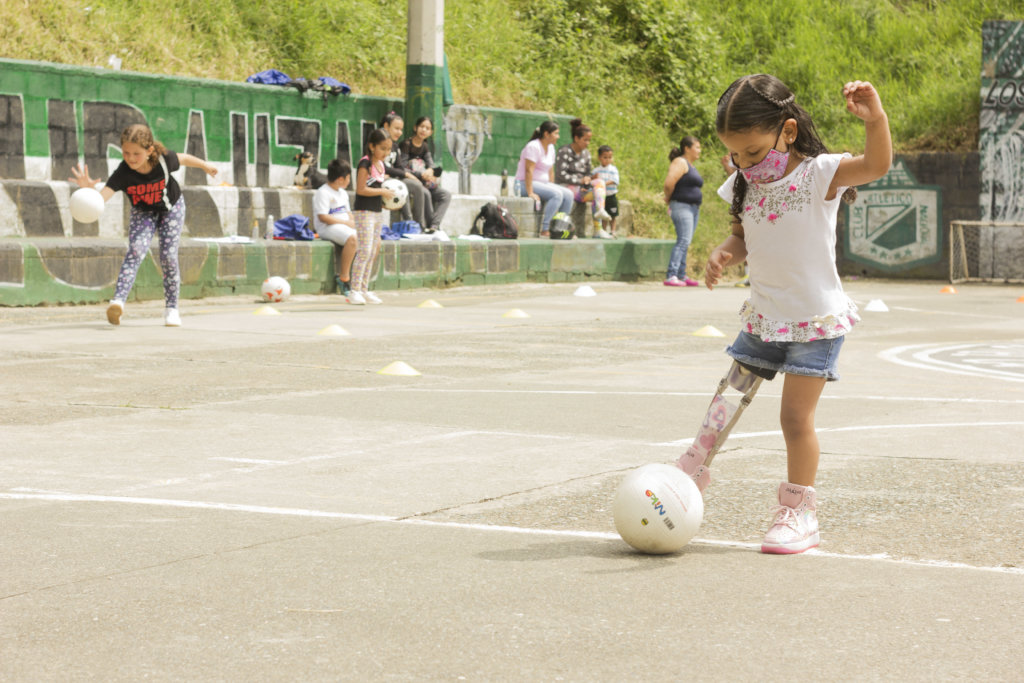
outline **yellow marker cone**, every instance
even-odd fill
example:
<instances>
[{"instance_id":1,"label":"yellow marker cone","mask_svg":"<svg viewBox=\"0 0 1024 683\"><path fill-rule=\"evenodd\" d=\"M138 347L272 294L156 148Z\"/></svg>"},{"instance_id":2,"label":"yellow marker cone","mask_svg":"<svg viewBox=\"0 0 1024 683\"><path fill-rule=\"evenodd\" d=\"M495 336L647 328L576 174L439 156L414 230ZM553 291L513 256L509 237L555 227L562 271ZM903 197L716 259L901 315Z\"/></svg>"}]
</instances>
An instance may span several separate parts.
<instances>
[{"instance_id":1,"label":"yellow marker cone","mask_svg":"<svg viewBox=\"0 0 1024 683\"><path fill-rule=\"evenodd\" d=\"M280 315L281 313L277 310L270 306L263 306L253 311L253 315Z\"/></svg>"},{"instance_id":2,"label":"yellow marker cone","mask_svg":"<svg viewBox=\"0 0 1024 683\"><path fill-rule=\"evenodd\" d=\"M397 376L418 376L421 374L416 370L403 361L395 361L384 368L379 370L377 374Z\"/></svg>"},{"instance_id":3,"label":"yellow marker cone","mask_svg":"<svg viewBox=\"0 0 1024 683\"><path fill-rule=\"evenodd\" d=\"M707 325L699 329L692 333L693 336L704 337L724 337L725 335L719 330L711 325Z\"/></svg>"},{"instance_id":4,"label":"yellow marker cone","mask_svg":"<svg viewBox=\"0 0 1024 683\"><path fill-rule=\"evenodd\" d=\"M525 312L520 309L511 309L501 317L508 318L529 318L530 316Z\"/></svg>"},{"instance_id":5,"label":"yellow marker cone","mask_svg":"<svg viewBox=\"0 0 1024 683\"><path fill-rule=\"evenodd\" d=\"M317 333L318 335L327 336L348 336L351 334L336 323L324 328Z\"/></svg>"},{"instance_id":6,"label":"yellow marker cone","mask_svg":"<svg viewBox=\"0 0 1024 683\"><path fill-rule=\"evenodd\" d=\"M417 306L420 308L444 308L441 304L436 301L432 299L427 299Z\"/></svg>"},{"instance_id":7,"label":"yellow marker cone","mask_svg":"<svg viewBox=\"0 0 1024 683\"><path fill-rule=\"evenodd\" d=\"M957 291L954 287L950 285L951 286L946 286L941 289L939 293L948 294L955 294L958 292Z\"/></svg>"}]
</instances>

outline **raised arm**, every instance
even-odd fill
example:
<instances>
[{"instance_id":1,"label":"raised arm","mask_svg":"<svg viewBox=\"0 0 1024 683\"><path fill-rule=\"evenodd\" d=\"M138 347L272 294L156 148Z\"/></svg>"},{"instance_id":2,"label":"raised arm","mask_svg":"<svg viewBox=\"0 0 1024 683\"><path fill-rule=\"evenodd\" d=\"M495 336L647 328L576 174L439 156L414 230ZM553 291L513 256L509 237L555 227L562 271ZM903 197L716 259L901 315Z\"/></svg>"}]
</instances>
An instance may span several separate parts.
<instances>
[{"instance_id":1,"label":"raised arm","mask_svg":"<svg viewBox=\"0 0 1024 683\"><path fill-rule=\"evenodd\" d=\"M838 187L863 185L883 177L888 171L892 162L892 141L887 116L882 106L879 95L870 82L853 81L844 84L843 93L848 111L864 121L865 125L865 149L864 154L841 161L831 183L829 196L833 195Z\"/></svg>"}]
</instances>

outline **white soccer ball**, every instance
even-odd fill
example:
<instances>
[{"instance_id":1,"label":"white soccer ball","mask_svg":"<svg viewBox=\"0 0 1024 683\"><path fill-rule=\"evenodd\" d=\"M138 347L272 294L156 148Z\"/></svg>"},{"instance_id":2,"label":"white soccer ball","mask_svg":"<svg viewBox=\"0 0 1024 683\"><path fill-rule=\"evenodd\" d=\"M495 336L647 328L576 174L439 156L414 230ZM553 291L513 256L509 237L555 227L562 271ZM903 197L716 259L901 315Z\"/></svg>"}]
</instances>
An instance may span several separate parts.
<instances>
[{"instance_id":1,"label":"white soccer ball","mask_svg":"<svg viewBox=\"0 0 1024 683\"><path fill-rule=\"evenodd\" d=\"M80 188L73 192L69 200L70 212L73 218L77 221L83 223L91 223L97 221L102 214L104 209L104 200L100 192L93 188Z\"/></svg>"},{"instance_id":2,"label":"white soccer ball","mask_svg":"<svg viewBox=\"0 0 1024 683\"><path fill-rule=\"evenodd\" d=\"M394 192L394 197L390 199L382 197L383 206L387 209L392 211L401 209L405 204L408 198L408 189L404 182L396 178L389 178L382 182L382 187L390 190Z\"/></svg>"},{"instance_id":3,"label":"white soccer ball","mask_svg":"<svg viewBox=\"0 0 1024 683\"><path fill-rule=\"evenodd\" d=\"M277 276L273 276L266 279L262 284L261 290L264 300L270 302L281 302L287 299L290 294L290 286L287 280L282 277Z\"/></svg>"},{"instance_id":4,"label":"white soccer ball","mask_svg":"<svg viewBox=\"0 0 1024 683\"><path fill-rule=\"evenodd\" d=\"M613 512L616 529L625 542L641 552L652 554L664 554L674 552L686 545L697 532L702 521L704 508L702 495L690 476L674 465L662 464L649 464L628 473L617 490L613 505Z\"/></svg>"}]
</instances>

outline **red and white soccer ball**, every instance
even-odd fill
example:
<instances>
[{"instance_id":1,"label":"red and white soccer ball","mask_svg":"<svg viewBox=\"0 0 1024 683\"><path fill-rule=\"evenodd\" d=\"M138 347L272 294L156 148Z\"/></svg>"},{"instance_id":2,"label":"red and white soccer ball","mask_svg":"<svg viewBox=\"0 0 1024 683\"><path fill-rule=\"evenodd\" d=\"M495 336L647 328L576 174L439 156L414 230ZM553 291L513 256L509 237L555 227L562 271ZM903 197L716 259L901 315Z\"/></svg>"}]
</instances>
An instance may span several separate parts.
<instances>
[{"instance_id":1,"label":"red and white soccer ball","mask_svg":"<svg viewBox=\"0 0 1024 683\"><path fill-rule=\"evenodd\" d=\"M704 508L702 494L690 476L674 465L662 464L649 464L634 470L625 477L614 496L613 512L616 529L625 542L641 552L651 554L663 554L675 552L687 544L697 532L702 522Z\"/></svg>"},{"instance_id":2,"label":"red and white soccer ball","mask_svg":"<svg viewBox=\"0 0 1024 683\"><path fill-rule=\"evenodd\" d=\"M289 282L280 276L273 276L266 279L262 285L261 290L264 301L277 303L282 302L288 298L291 292Z\"/></svg>"}]
</instances>

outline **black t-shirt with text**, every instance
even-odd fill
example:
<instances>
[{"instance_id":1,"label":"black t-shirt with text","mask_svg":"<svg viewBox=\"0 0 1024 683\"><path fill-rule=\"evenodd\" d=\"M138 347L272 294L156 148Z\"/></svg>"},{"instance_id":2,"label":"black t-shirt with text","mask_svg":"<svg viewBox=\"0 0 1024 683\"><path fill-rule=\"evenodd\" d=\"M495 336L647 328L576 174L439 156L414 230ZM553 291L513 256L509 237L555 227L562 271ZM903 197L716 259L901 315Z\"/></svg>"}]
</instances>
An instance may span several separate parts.
<instances>
[{"instance_id":1,"label":"black t-shirt with text","mask_svg":"<svg viewBox=\"0 0 1024 683\"><path fill-rule=\"evenodd\" d=\"M132 169L123 160L105 184L115 191L124 191L130 200L132 207L151 212L163 212L176 203L182 194L180 188L174 177L165 177L162 166L157 162L149 173L142 174ZM179 169L180 165L177 153L167 150L163 155L169 174ZM167 204L164 203L164 193L166 189Z\"/></svg>"}]
</instances>

